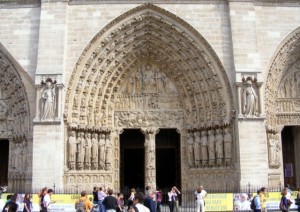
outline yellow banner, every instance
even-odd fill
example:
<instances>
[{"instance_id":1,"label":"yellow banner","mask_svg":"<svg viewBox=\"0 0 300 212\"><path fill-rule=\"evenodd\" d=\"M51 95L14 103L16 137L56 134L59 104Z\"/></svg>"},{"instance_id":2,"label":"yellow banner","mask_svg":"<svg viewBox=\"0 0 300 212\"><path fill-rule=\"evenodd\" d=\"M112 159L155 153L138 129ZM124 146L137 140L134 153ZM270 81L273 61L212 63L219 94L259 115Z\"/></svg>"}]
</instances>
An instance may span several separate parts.
<instances>
[{"instance_id":1,"label":"yellow banner","mask_svg":"<svg viewBox=\"0 0 300 212\"><path fill-rule=\"evenodd\" d=\"M231 193L221 193L219 194L208 194L207 198L205 200L205 210L208 211L233 211L233 194Z\"/></svg>"},{"instance_id":2,"label":"yellow banner","mask_svg":"<svg viewBox=\"0 0 300 212\"><path fill-rule=\"evenodd\" d=\"M51 197L51 202L55 204L75 204L75 203L80 197L80 195L78 194L53 194ZM34 204L39 202L39 199L37 194L33 194L33 198L32 200ZM92 195L88 195L88 198L92 198Z\"/></svg>"}]
</instances>

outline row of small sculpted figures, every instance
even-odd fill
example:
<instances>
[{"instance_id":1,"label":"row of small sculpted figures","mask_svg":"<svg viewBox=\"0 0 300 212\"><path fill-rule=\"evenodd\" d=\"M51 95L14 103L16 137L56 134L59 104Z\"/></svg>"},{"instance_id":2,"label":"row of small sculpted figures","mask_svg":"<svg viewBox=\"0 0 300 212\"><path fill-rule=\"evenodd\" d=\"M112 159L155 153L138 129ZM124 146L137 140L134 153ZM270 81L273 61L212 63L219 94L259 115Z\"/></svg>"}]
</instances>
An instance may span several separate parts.
<instances>
[{"instance_id":1,"label":"row of small sculpted figures","mask_svg":"<svg viewBox=\"0 0 300 212\"><path fill-rule=\"evenodd\" d=\"M193 168L204 167L228 167L232 166L232 159L230 158L221 159L223 158L216 158L218 159L208 160L191 161L188 162L189 167Z\"/></svg>"}]
</instances>

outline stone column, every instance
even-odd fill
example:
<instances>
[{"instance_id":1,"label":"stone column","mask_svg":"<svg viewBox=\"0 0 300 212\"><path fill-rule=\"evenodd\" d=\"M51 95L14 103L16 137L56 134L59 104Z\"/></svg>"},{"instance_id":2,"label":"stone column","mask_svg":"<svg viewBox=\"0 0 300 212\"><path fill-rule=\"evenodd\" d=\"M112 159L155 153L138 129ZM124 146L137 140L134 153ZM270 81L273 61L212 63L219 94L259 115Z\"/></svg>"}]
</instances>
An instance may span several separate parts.
<instances>
[{"instance_id":1,"label":"stone column","mask_svg":"<svg viewBox=\"0 0 300 212\"><path fill-rule=\"evenodd\" d=\"M145 128L141 129L142 132L145 136L145 144L144 142L145 150L145 187L147 186L151 186L152 188L156 188L156 153L155 140L155 136L159 131L159 129L155 128Z\"/></svg>"},{"instance_id":2,"label":"stone column","mask_svg":"<svg viewBox=\"0 0 300 212\"><path fill-rule=\"evenodd\" d=\"M238 100L238 112L239 116L242 116L242 101L241 97L242 99L241 94L242 87L241 89L242 83L236 83L237 92Z\"/></svg>"},{"instance_id":3,"label":"stone column","mask_svg":"<svg viewBox=\"0 0 300 212\"><path fill-rule=\"evenodd\" d=\"M36 107L35 111L36 109L35 119L36 121L40 120L39 112L40 113L41 113L40 108L40 101L39 101L41 94L41 86L40 84L35 86L36 90Z\"/></svg>"}]
</instances>

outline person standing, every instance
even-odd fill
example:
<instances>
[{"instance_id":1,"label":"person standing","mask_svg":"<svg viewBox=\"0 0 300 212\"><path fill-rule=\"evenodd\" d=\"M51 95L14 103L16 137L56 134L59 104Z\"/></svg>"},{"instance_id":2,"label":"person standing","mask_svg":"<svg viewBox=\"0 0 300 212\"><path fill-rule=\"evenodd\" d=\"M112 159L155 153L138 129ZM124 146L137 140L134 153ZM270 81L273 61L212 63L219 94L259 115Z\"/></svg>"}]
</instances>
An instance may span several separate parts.
<instances>
[{"instance_id":1,"label":"person standing","mask_svg":"<svg viewBox=\"0 0 300 212\"><path fill-rule=\"evenodd\" d=\"M205 212L205 199L207 195L207 192L204 190L202 185L200 185L197 190L196 190L194 194L195 194L196 200L197 212Z\"/></svg>"},{"instance_id":2,"label":"person standing","mask_svg":"<svg viewBox=\"0 0 300 212\"><path fill-rule=\"evenodd\" d=\"M162 191L159 189L158 188L156 194L157 206L156 211L159 212L161 212L161 207L162 197L163 199Z\"/></svg>"},{"instance_id":3,"label":"person standing","mask_svg":"<svg viewBox=\"0 0 300 212\"><path fill-rule=\"evenodd\" d=\"M44 196L43 201L42 208L42 212L49 212L51 207L50 204L51 206L51 195L53 194L53 190L51 189L50 189L46 192L48 193Z\"/></svg>"},{"instance_id":4,"label":"person standing","mask_svg":"<svg viewBox=\"0 0 300 212\"><path fill-rule=\"evenodd\" d=\"M93 204L98 204L98 189L99 188L95 187L93 189L92 195L93 193Z\"/></svg>"},{"instance_id":5,"label":"person standing","mask_svg":"<svg viewBox=\"0 0 300 212\"><path fill-rule=\"evenodd\" d=\"M124 197L122 193L118 193L117 195L117 199L118 207L116 209L117 212L124 212L125 211L124 208L124 202L123 197Z\"/></svg>"},{"instance_id":6,"label":"person standing","mask_svg":"<svg viewBox=\"0 0 300 212\"><path fill-rule=\"evenodd\" d=\"M144 205L151 211L149 212L156 212L155 207L155 203L153 199L154 199L154 195L153 191L149 190L148 192L148 196L146 197L144 201Z\"/></svg>"},{"instance_id":7,"label":"person standing","mask_svg":"<svg viewBox=\"0 0 300 212\"><path fill-rule=\"evenodd\" d=\"M30 195L28 192L26 195L25 193L23 204L24 202L24 207L23 212L31 212L32 210L32 203L30 199Z\"/></svg>"},{"instance_id":8,"label":"person standing","mask_svg":"<svg viewBox=\"0 0 300 212\"><path fill-rule=\"evenodd\" d=\"M298 201L300 201L300 188L298 188L297 197ZM300 212L300 205L298 205L298 212Z\"/></svg>"},{"instance_id":9,"label":"person standing","mask_svg":"<svg viewBox=\"0 0 300 212\"><path fill-rule=\"evenodd\" d=\"M174 208L175 199L175 195L176 197L177 195L173 187L172 187L170 191L168 193L168 203L170 211L171 212L173 212Z\"/></svg>"},{"instance_id":10,"label":"person standing","mask_svg":"<svg viewBox=\"0 0 300 212\"><path fill-rule=\"evenodd\" d=\"M108 196L106 196L102 203L105 207L106 212L116 212L116 208L118 207L118 203L117 199L113 196L112 197L113 191L112 189L108 189Z\"/></svg>"},{"instance_id":11,"label":"person standing","mask_svg":"<svg viewBox=\"0 0 300 212\"><path fill-rule=\"evenodd\" d=\"M105 206L102 204L104 199L105 199L106 195L101 186L98 191L98 203L99 211L101 212L105 212Z\"/></svg>"},{"instance_id":12,"label":"person standing","mask_svg":"<svg viewBox=\"0 0 300 212\"><path fill-rule=\"evenodd\" d=\"M263 187L259 190L261 190L260 196L259 196L261 204L261 210L262 212L266 212L267 211L266 206L267 197L266 193L266 189L267 188Z\"/></svg>"},{"instance_id":13,"label":"person standing","mask_svg":"<svg viewBox=\"0 0 300 212\"><path fill-rule=\"evenodd\" d=\"M131 190L130 198L129 196L128 202L128 206L127 210L129 211L131 207L133 204L133 202L136 191L133 187Z\"/></svg>"},{"instance_id":14,"label":"person standing","mask_svg":"<svg viewBox=\"0 0 300 212\"><path fill-rule=\"evenodd\" d=\"M93 208L93 204L92 203L87 196L87 195L86 191L82 191L81 193L81 197L79 199L76 203L75 205L77 206L76 209L80 211L84 210L84 211L88 212Z\"/></svg>"},{"instance_id":15,"label":"person standing","mask_svg":"<svg viewBox=\"0 0 300 212\"><path fill-rule=\"evenodd\" d=\"M176 196L174 196L174 210L175 212L179 212L179 195L181 194L179 190L178 190L176 186L173 187L173 188L176 194Z\"/></svg>"},{"instance_id":16,"label":"person standing","mask_svg":"<svg viewBox=\"0 0 300 212\"><path fill-rule=\"evenodd\" d=\"M257 191L257 195L258 196L254 197L255 211L256 212L261 212L262 211L261 208L261 202L260 198L262 191L260 190Z\"/></svg>"}]
</instances>

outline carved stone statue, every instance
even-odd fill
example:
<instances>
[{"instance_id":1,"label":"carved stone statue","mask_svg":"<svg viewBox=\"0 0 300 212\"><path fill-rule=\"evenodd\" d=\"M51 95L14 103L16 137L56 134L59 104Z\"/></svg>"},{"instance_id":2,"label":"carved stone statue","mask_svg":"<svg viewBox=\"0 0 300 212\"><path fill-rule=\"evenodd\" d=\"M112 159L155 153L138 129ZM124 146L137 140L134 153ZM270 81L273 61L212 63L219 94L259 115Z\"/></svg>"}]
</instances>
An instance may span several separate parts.
<instances>
[{"instance_id":1,"label":"carved stone statue","mask_svg":"<svg viewBox=\"0 0 300 212\"><path fill-rule=\"evenodd\" d=\"M194 135L194 151L195 165L196 167L200 166L200 147L201 143L200 138L200 134L199 132L195 132Z\"/></svg>"},{"instance_id":2,"label":"carved stone statue","mask_svg":"<svg viewBox=\"0 0 300 212\"><path fill-rule=\"evenodd\" d=\"M105 170L110 170L111 168L111 166L113 158L113 149L112 142L110 138L110 133L108 136L107 134L105 147L106 152L105 163Z\"/></svg>"},{"instance_id":3,"label":"carved stone statue","mask_svg":"<svg viewBox=\"0 0 300 212\"><path fill-rule=\"evenodd\" d=\"M244 88L242 97L243 99L243 113L244 115L257 116L257 104L258 99L256 93L253 88L251 80L247 80L247 81Z\"/></svg>"},{"instance_id":4,"label":"carved stone statue","mask_svg":"<svg viewBox=\"0 0 300 212\"><path fill-rule=\"evenodd\" d=\"M99 169L98 168L98 137L97 133L92 133L92 145L91 160L91 165L93 170Z\"/></svg>"},{"instance_id":5,"label":"carved stone statue","mask_svg":"<svg viewBox=\"0 0 300 212\"><path fill-rule=\"evenodd\" d=\"M208 149L206 148L208 148L207 144L208 146L207 132L205 131L201 131L201 146L202 166L204 166L204 167L208 165Z\"/></svg>"},{"instance_id":6,"label":"carved stone statue","mask_svg":"<svg viewBox=\"0 0 300 212\"><path fill-rule=\"evenodd\" d=\"M54 118L55 112L55 103L56 105L55 96L56 96L55 92L55 88L51 81L47 81L46 83L46 87L42 94L43 103L42 106L42 119L50 119Z\"/></svg>"},{"instance_id":7,"label":"carved stone statue","mask_svg":"<svg viewBox=\"0 0 300 212\"><path fill-rule=\"evenodd\" d=\"M27 166L27 145L25 137L22 138L21 149L21 158L20 156L21 162L20 160L21 164L21 168L22 170L26 170Z\"/></svg>"},{"instance_id":8,"label":"carved stone statue","mask_svg":"<svg viewBox=\"0 0 300 212\"><path fill-rule=\"evenodd\" d=\"M220 166L222 165L223 157L223 136L220 129L216 129L216 134L215 139L216 149L217 165Z\"/></svg>"},{"instance_id":9,"label":"carved stone statue","mask_svg":"<svg viewBox=\"0 0 300 212\"><path fill-rule=\"evenodd\" d=\"M74 170L76 167L76 156L77 148L76 133L75 131L71 131L68 141L68 165L69 169Z\"/></svg>"},{"instance_id":10,"label":"carved stone statue","mask_svg":"<svg viewBox=\"0 0 300 212\"><path fill-rule=\"evenodd\" d=\"M225 162L227 166L231 164L231 160L232 156L231 152L232 146L232 136L230 130L232 128L228 127L224 129L224 148L225 158Z\"/></svg>"},{"instance_id":11,"label":"carved stone statue","mask_svg":"<svg viewBox=\"0 0 300 212\"><path fill-rule=\"evenodd\" d=\"M275 134L269 134L268 142L269 152L268 150L269 156L269 163L270 167L274 167L275 168L279 167L280 163L280 154L281 148L279 144L279 138L278 140Z\"/></svg>"},{"instance_id":12,"label":"carved stone statue","mask_svg":"<svg viewBox=\"0 0 300 212\"><path fill-rule=\"evenodd\" d=\"M208 133L208 150L209 162L209 166L214 166L215 162L215 139L214 130L209 130Z\"/></svg>"},{"instance_id":13,"label":"carved stone statue","mask_svg":"<svg viewBox=\"0 0 300 212\"><path fill-rule=\"evenodd\" d=\"M191 133L189 133L187 134L188 138L188 142L187 140L188 146L187 151L188 163L189 167L193 167L194 165L194 143L193 134Z\"/></svg>"},{"instance_id":14,"label":"carved stone statue","mask_svg":"<svg viewBox=\"0 0 300 212\"><path fill-rule=\"evenodd\" d=\"M90 169L91 165L91 150L92 144L91 139L91 135L88 131L85 135L85 147L84 145L85 150L85 154L84 161L85 169Z\"/></svg>"},{"instance_id":15,"label":"carved stone statue","mask_svg":"<svg viewBox=\"0 0 300 212\"><path fill-rule=\"evenodd\" d=\"M153 133L145 133L145 145L144 143L145 149L145 159L146 169L154 169L155 167L155 134Z\"/></svg>"},{"instance_id":16,"label":"carved stone statue","mask_svg":"<svg viewBox=\"0 0 300 212\"><path fill-rule=\"evenodd\" d=\"M78 133L79 135L77 139L78 148L76 149L78 149L77 154L77 167L80 171L81 170L84 168L83 166L85 153L84 148L85 145L84 132L80 132Z\"/></svg>"},{"instance_id":17,"label":"carved stone statue","mask_svg":"<svg viewBox=\"0 0 300 212\"><path fill-rule=\"evenodd\" d=\"M98 146L99 144L99 169L104 169L105 167L105 158L106 156L105 143L106 145L105 140L105 134L101 133L103 134L100 134L99 142Z\"/></svg>"}]
</instances>

